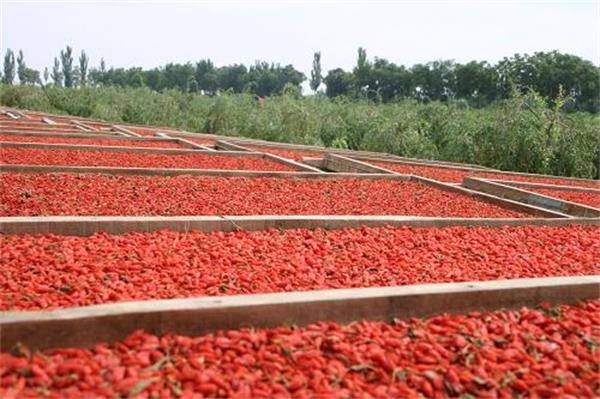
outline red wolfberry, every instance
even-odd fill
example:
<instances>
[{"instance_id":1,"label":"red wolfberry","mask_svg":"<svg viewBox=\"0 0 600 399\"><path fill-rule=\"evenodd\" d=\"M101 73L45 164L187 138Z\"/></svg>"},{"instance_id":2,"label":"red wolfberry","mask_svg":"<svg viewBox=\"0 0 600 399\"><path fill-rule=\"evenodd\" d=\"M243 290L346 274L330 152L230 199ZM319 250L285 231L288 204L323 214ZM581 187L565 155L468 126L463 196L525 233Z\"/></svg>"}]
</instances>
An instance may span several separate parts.
<instances>
[{"instance_id":1,"label":"red wolfberry","mask_svg":"<svg viewBox=\"0 0 600 399\"><path fill-rule=\"evenodd\" d=\"M525 215L467 196L442 190L415 182L361 179L330 179L234 178L178 176L174 177L77 174L34 174L0 173L0 216L73 215L274 215L282 214L317 215L335 214L340 215L408 215L450 217L524 217Z\"/></svg>"},{"instance_id":2,"label":"red wolfberry","mask_svg":"<svg viewBox=\"0 0 600 399\"><path fill-rule=\"evenodd\" d=\"M54 137L34 136L0 135L0 141L9 142L33 142L37 143L60 144L94 145L103 146L134 147L167 148L173 148L184 149L189 148L175 142L165 141L122 140L108 138L104 139L67 137Z\"/></svg>"},{"instance_id":3,"label":"red wolfberry","mask_svg":"<svg viewBox=\"0 0 600 399\"><path fill-rule=\"evenodd\" d=\"M599 228L594 226L537 227L524 226L497 228L364 228L333 231L304 229L202 233L194 231L185 233L165 231L119 235L96 234L89 237L42 235L0 236L0 310L19 309L43 309L132 300L341 288L404 285L424 283L598 274L600 254ZM429 330L442 333L451 328L459 332L451 337L452 348L465 349L477 344L477 338L465 336L452 319L437 317ZM437 363L450 356L447 346L433 345L420 347L416 354L424 365ZM513 349L500 353L503 361L522 362L527 348ZM544 342L534 350L551 355L556 349L555 342ZM528 322L534 325L548 321L542 313L530 312ZM222 350L231 349L230 338L223 337L216 342ZM494 333L506 333L506 324L491 325ZM482 351L480 356L491 359L497 354ZM387 337L398 346L403 342L396 337ZM317 348L331 344L327 342L316 342ZM249 342L258 342L258 337L248 337ZM419 337L422 332L416 329L412 334ZM466 320L467 328L472 329L471 321Z\"/></svg>"},{"instance_id":4,"label":"red wolfberry","mask_svg":"<svg viewBox=\"0 0 600 399\"><path fill-rule=\"evenodd\" d=\"M93 166L120 167L157 168L178 168L242 170L295 171L294 167L265 158L228 156L217 154L198 153L194 154L166 154L97 150L47 149L40 149L9 147L2 147L0 151L0 157L5 164L44 165Z\"/></svg>"},{"instance_id":5,"label":"red wolfberry","mask_svg":"<svg viewBox=\"0 0 600 399\"><path fill-rule=\"evenodd\" d=\"M158 337L137 331L122 341L89 349L69 348L51 350L44 353L22 351L21 355L0 354L0 397L38 397L44 393L53 397L137 396L142 397L337 397L429 397L436 398L470 396L486 398L509 398L525 394L540 397L595 397L600 388L597 365L599 361L597 327L600 323L600 300L573 305L544 305L537 310L525 308L518 311L501 311L463 315L442 315L427 319L413 319L392 323L360 321L345 326L330 322L322 322L303 327L223 331L198 337L163 336ZM507 350L536 347L548 342L549 336L558 347L550 353L537 353L516 363L481 359L476 355L480 350L499 354ZM409 354L438 346L452 349L452 356L422 370ZM463 335L473 342L470 352L452 347L457 335ZM160 360L148 368L145 356L138 357L150 347L162 355ZM576 371L562 368L560 359L572 359L582 366ZM384 353L390 365L367 360L379 353ZM243 367L238 360L249 355L256 360ZM204 359L197 368L191 368L187 359ZM444 332L437 327L442 319L451 321ZM221 352L220 346L228 346L233 353ZM456 361L466 355L472 357L469 362ZM250 345L251 336L258 337L258 341ZM337 346L328 345L333 336Z\"/></svg>"}]
</instances>

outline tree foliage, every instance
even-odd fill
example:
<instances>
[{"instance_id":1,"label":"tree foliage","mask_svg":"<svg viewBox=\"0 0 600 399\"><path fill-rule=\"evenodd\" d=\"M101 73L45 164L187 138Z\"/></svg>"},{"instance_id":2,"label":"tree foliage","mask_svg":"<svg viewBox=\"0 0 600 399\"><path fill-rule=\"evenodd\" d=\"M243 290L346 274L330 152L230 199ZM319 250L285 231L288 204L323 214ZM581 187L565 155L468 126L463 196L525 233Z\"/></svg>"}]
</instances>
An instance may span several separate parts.
<instances>
[{"instance_id":1,"label":"tree foliage","mask_svg":"<svg viewBox=\"0 0 600 399\"><path fill-rule=\"evenodd\" d=\"M60 52L60 57L62 68L62 76L64 80L64 86L69 88L74 86L74 81L73 60L72 49L70 46L66 46L66 48Z\"/></svg>"},{"instance_id":2,"label":"tree foliage","mask_svg":"<svg viewBox=\"0 0 600 399\"><path fill-rule=\"evenodd\" d=\"M15 59L14 54L12 50L8 49L5 54L4 58L3 67L3 74L2 81L4 84L11 85L13 84L15 76Z\"/></svg>"},{"instance_id":3,"label":"tree foliage","mask_svg":"<svg viewBox=\"0 0 600 399\"><path fill-rule=\"evenodd\" d=\"M342 97L379 103L387 103L405 100L416 100L423 103L462 100L464 105L480 108L511 97L514 91L524 95L533 90L546 98L548 107L554 106L562 91L570 100L562 104L565 110L600 112L600 68L591 62L573 55L552 51L506 57L495 64L473 61L462 64L449 60L440 60L408 66L399 65L383 58L369 59L366 49L360 47L357 52L356 64L349 72L335 67L325 75L321 69L321 53L315 51L308 84L314 93L325 84L325 95L331 98ZM203 59L195 63L172 63L153 69L108 67L102 58L99 67L89 67L87 54L82 50L78 66L73 68L72 48L68 46L59 54L60 70L52 69L52 80L56 86L63 84L67 87L94 86L146 87L157 92L174 89L187 93L200 93L211 97L225 93L249 93L263 97L281 94L285 87L288 93L298 92L307 77L292 66L258 61L248 66L240 64L217 66L209 59ZM19 80L23 84L40 84L39 72L27 67L21 51L17 59ZM12 84L15 79L15 55L9 48L5 53L3 83Z\"/></svg>"},{"instance_id":4,"label":"tree foliage","mask_svg":"<svg viewBox=\"0 0 600 399\"><path fill-rule=\"evenodd\" d=\"M63 73L61 72L59 59L55 57L51 75L52 80L54 85L57 86L62 86L63 82Z\"/></svg>"},{"instance_id":5,"label":"tree foliage","mask_svg":"<svg viewBox=\"0 0 600 399\"><path fill-rule=\"evenodd\" d=\"M322 82L321 59L321 52L315 52L313 58L313 62L312 66L310 82L309 83L311 88L315 93L319 88Z\"/></svg>"},{"instance_id":6,"label":"tree foliage","mask_svg":"<svg viewBox=\"0 0 600 399\"><path fill-rule=\"evenodd\" d=\"M79 59L79 80L81 85L84 86L87 84L88 70L89 59L86 53L82 50Z\"/></svg>"}]
</instances>

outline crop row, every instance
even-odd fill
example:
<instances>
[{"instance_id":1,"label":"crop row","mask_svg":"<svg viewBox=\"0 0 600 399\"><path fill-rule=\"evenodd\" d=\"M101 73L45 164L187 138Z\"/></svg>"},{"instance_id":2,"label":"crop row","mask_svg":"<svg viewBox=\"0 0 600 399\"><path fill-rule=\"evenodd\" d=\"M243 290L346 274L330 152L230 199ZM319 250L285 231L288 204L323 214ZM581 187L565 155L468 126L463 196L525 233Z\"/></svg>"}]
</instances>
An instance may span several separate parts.
<instances>
[{"instance_id":1,"label":"crop row","mask_svg":"<svg viewBox=\"0 0 600 399\"><path fill-rule=\"evenodd\" d=\"M2 173L0 177L0 216L78 215L160 215L165 216L188 215L402 215L453 217L522 217L527 216L462 194L445 191L419 183L396 180L344 179L306 179L178 176L150 176L82 174L36 174Z\"/></svg>"},{"instance_id":2,"label":"crop row","mask_svg":"<svg viewBox=\"0 0 600 399\"><path fill-rule=\"evenodd\" d=\"M97 234L90 237L43 235L2 236L0 287L0 310L17 309L44 309L95 304L118 301L199 296L298 291L323 289L407 285L412 284L557 276L591 275L599 273L600 245L598 227L527 227L507 228L365 228L336 231L299 229L225 233L179 232L166 231L120 235Z\"/></svg>"},{"instance_id":3,"label":"crop row","mask_svg":"<svg viewBox=\"0 0 600 399\"><path fill-rule=\"evenodd\" d=\"M249 170L292 171L296 170L285 164L258 157L241 157L202 153L174 154L138 153L117 151L81 150L62 149L58 150L48 149L13 148L0 148L0 157L6 164L51 165L74 166L136 167L145 168L187 168L233 170Z\"/></svg>"},{"instance_id":4,"label":"crop row","mask_svg":"<svg viewBox=\"0 0 600 399\"><path fill-rule=\"evenodd\" d=\"M526 190L561 199L581 204L586 205L600 209L600 193L577 191L556 190L548 189L542 189L527 187Z\"/></svg>"},{"instance_id":5,"label":"crop row","mask_svg":"<svg viewBox=\"0 0 600 399\"><path fill-rule=\"evenodd\" d=\"M4 121L0 121L0 130L27 129L32 131L41 130L67 130L78 129L72 124L58 124L50 125L45 123L39 122L18 122ZM83 133L80 129L79 133Z\"/></svg>"},{"instance_id":6,"label":"crop row","mask_svg":"<svg viewBox=\"0 0 600 399\"><path fill-rule=\"evenodd\" d=\"M4 127L0 129L0 133L13 133L26 132L38 133L67 134L82 134L87 132L78 129L74 126L66 127L54 127L49 125L45 125L47 126L36 128L26 128L18 126L8 128Z\"/></svg>"},{"instance_id":7,"label":"crop row","mask_svg":"<svg viewBox=\"0 0 600 399\"><path fill-rule=\"evenodd\" d=\"M584 181L580 181L529 176L525 176L488 172L484 172L447 168L432 166L393 163L381 161L369 161L369 163L403 174L412 174L445 182L457 183L461 183L465 177L472 177L501 180L531 182L549 184L553 184L600 188L600 182Z\"/></svg>"},{"instance_id":8,"label":"crop row","mask_svg":"<svg viewBox=\"0 0 600 399\"><path fill-rule=\"evenodd\" d=\"M169 335L161 337L137 331L122 341L109 344L99 343L91 349L65 348L38 353L21 348L13 354L0 354L0 393L3 397L50 395L58 397L219 397L256 398L279 397L309 398L320 397L397 397L410 398L479 397L496 398L535 397L590 398L598 395L600 378L597 327L600 323L600 301L590 301L574 305L544 305L537 309L523 308L517 311L501 311L463 315L441 315L425 319L396 320L392 323L361 321L346 325L322 322L302 327L281 327L270 329L247 329L223 331L196 337Z\"/></svg>"},{"instance_id":9,"label":"crop row","mask_svg":"<svg viewBox=\"0 0 600 399\"><path fill-rule=\"evenodd\" d=\"M41 143L54 144L64 144L87 145L108 146L131 147L173 148L177 148L181 149L183 146L175 142L165 141L154 141L132 140L114 139L108 138L104 139L90 138L62 137L27 136L26 136L0 135L0 141L9 142Z\"/></svg>"}]
</instances>

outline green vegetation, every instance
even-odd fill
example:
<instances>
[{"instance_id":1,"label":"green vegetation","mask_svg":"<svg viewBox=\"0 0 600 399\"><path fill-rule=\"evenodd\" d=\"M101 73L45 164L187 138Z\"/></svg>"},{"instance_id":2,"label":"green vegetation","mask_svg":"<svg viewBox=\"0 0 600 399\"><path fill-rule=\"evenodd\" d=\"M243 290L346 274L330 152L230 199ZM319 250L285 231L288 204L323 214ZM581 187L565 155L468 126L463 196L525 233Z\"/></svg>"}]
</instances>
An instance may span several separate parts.
<instances>
[{"instance_id":1,"label":"green vegetation","mask_svg":"<svg viewBox=\"0 0 600 399\"><path fill-rule=\"evenodd\" d=\"M398 65L383 58L376 57L370 60L365 49L359 47L356 64L350 72L337 67L326 74L321 70L321 53L315 51L308 84L312 91L322 93L331 98L340 96L377 103L388 103L403 100L416 100L420 102L464 100L472 107L480 108L510 97L512 92L528 93L531 89L546 98L552 106L562 90L571 99L563 108L570 110L600 111L600 68L592 63L577 56L553 51L507 57L496 63L473 61L463 64L448 60L441 60L410 66ZM45 69L41 80L39 71L26 68L22 51L19 52L19 83L45 86L49 85L70 87L99 86L143 87L158 91L176 89L188 93L199 93L212 96L225 92L250 93L259 96L280 95L284 89L300 91L301 84L307 79L305 74L295 69L293 65L282 66L276 63L258 62L249 66L238 64L217 67L208 59L180 64L171 63L154 69L107 67L103 59L99 66L88 69L88 57L82 50L78 65L74 64L74 50L68 46L55 59L51 74ZM4 84L14 84L14 53L7 48L4 61Z\"/></svg>"},{"instance_id":2,"label":"green vegetation","mask_svg":"<svg viewBox=\"0 0 600 399\"><path fill-rule=\"evenodd\" d=\"M7 106L123 122L175 127L191 131L240 136L276 141L320 145L386 152L413 157L473 163L509 170L590 178L597 177L600 160L600 119L598 115L582 112L562 112L569 99L560 94L551 103L535 93L513 95L482 109L471 108L466 101L454 101L422 103L412 100L381 104L365 101L350 100L344 97L330 99L322 95L303 97L292 87L285 88L282 95L267 98L262 107L251 94L224 94L212 97L169 89L160 93L147 88L93 87L74 88L2 85L0 89L0 103Z\"/></svg>"}]
</instances>

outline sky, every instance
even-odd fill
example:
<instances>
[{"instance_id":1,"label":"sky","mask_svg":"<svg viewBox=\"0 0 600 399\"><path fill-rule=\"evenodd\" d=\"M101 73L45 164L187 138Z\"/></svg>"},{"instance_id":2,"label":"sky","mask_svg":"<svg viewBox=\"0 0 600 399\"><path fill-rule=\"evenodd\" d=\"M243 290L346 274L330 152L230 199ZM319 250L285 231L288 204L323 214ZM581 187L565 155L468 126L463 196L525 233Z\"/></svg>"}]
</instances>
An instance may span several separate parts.
<instances>
[{"instance_id":1,"label":"sky","mask_svg":"<svg viewBox=\"0 0 600 399\"><path fill-rule=\"evenodd\" d=\"M53 58L69 43L77 55L83 48L90 57L90 66L96 66L104 58L108 66L152 68L171 62L184 62L210 58L217 66L238 63L250 64L258 60L291 64L309 76L314 52L321 51L323 72L338 67L350 70L355 63L358 46L364 47L370 60L375 56L408 66L440 59L452 59L458 62L481 60L493 62L516 53L557 50L582 57L600 65L600 0L574 1L399 1L188 1L88 1L0 0L0 46L3 54L6 48L22 49L28 66L41 70L52 65Z\"/></svg>"}]
</instances>

